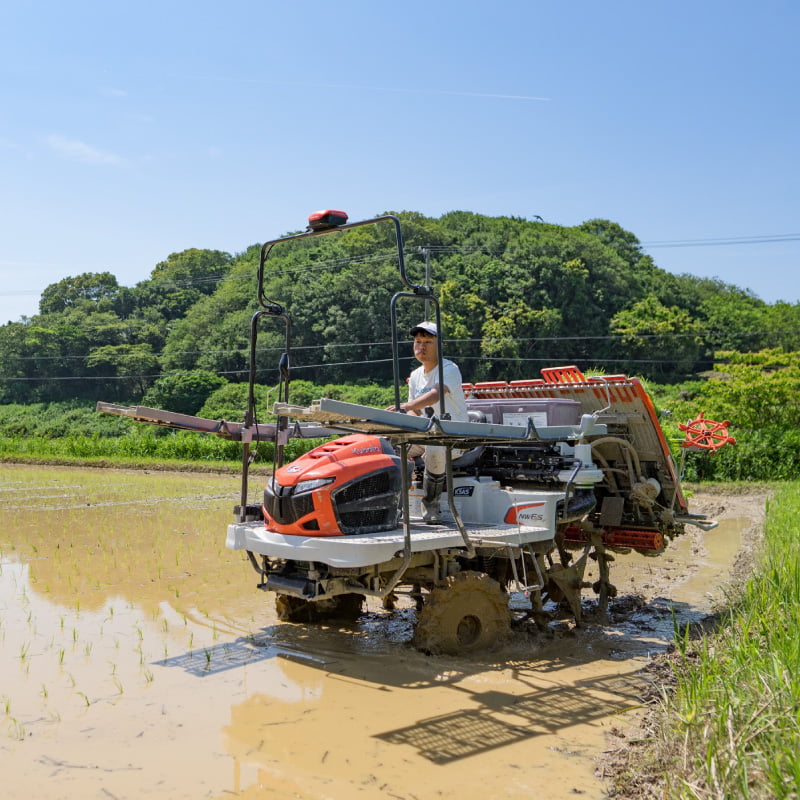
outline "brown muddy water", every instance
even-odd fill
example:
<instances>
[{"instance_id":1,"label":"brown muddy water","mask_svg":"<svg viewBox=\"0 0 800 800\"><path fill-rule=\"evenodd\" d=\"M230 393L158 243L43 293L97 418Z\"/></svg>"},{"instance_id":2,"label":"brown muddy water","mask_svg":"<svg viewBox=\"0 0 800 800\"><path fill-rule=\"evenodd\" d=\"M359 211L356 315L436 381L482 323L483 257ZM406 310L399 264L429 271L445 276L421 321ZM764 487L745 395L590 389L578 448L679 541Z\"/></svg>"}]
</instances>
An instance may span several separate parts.
<instances>
[{"instance_id":1,"label":"brown muddy water","mask_svg":"<svg viewBox=\"0 0 800 800\"><path fill-rule=\"evenodd\" d=\"M701 619L718 599L748 532L749 516L725 510L720 527L709 533L690 531L658 558L620 556L611 573L620 591L605 622L586 603L586 626L576 630L566 619L554 621L546 635L519 628L501 651L467 659L425 656L410 646L415 611L407 606L391 614L372 603L358 622L345 626L303 626L276 622L272 598L255 589L257 577L246 560L224 548L225 534L239 490L237 477L5 466L0 466L0 766L4 799L46 796L52 800L218 798L496 798L534 796L551 799L604 797L601 762L617 731L639 714L648 679L644 667L669 644L675 624Z\"/></svg>"}]
</instances>

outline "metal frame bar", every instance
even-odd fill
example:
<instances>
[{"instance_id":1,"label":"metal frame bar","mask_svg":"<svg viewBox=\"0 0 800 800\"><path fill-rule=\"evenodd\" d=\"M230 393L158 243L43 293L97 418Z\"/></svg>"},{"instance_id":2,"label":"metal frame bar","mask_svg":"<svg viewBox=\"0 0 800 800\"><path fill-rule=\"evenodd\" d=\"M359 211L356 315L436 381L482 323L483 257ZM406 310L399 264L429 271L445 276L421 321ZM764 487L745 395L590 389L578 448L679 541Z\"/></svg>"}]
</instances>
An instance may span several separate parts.
<instances>
[{"instance_id":1,"label":"metal frame bar","mask_svg":"<svg viewBox=\"0 0 800 800\"><path fill-rule=\"evenodd\" d=\"M285 348L279 363L279 372L284 386L283 397L277 398L288 404L290 376L290 356L291 320L278 305L259 310L252 316L250 326L249 371L248 384L248 404L245 416L242 439L243 445L239 521L245 521L248 495L251 436L248 432L256 425L255 410L256 348L258 332L258 323L265 316L284 320L285 327ZM278 416L276 423L274 436L276 469L282 466L285 443L288 438L288 416Z\"/></svg>"}]
</instances>

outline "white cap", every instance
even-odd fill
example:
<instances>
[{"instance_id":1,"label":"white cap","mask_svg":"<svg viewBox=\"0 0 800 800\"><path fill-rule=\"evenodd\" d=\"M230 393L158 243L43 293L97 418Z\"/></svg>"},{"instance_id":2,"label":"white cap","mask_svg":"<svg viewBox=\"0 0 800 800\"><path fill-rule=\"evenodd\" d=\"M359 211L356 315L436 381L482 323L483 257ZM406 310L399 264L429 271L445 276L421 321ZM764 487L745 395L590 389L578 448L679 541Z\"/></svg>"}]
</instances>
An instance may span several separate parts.
<instances>
[{"instance_id":1,"label":"white cap","mask_svg":"<svg viewBox=\"0 0 800 800\"><path fill-rule=\"evenodd\" d=\"M409 332L410 336L414 336L418 333L424 333L433 336L437 336L437 328L436 324L428 321L424 321L413 327Z\"/></svg>"}]
</instances>

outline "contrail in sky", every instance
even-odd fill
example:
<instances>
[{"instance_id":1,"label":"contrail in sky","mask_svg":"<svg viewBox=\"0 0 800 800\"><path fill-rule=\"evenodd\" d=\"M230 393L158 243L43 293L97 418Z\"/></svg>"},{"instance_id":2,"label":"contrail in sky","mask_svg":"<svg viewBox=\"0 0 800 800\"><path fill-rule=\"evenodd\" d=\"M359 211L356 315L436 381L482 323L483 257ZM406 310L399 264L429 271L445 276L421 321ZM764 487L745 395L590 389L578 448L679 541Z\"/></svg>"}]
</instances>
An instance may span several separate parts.
<instances>
[{"instance_id":1,"label":"contrail in sky","mask_svg":"<svg viewBox=\"0 0 800 800\"><path fill-rule=\"evenodd\" d=\"M189 77L193 79L226 82L230 80L236 80L240 82L264 85L291 87L306 89L327 89L388 92L415 94L441 95L473 97L514 100L519 101L533 101L548 102L552 99L548 97L498 93L468 92L447 90L361 85L338 84L264 80L255 78L233 79L215 76L189 76L172 73L171 77L183 79Z\"/></svg>"},{"instance_id":2,"label":"contrail in sky","mask_svg":"<svg viewBox=\"0 0 800 800\"><path fill-rule=\"evenodd\" d=\"M393 87L365 86L349 85L327 84L317 84L324 88L382 91L415 94L448 95L455 96L478 97L530 101L539 101L548 102L552 99L547 97L493 93L465 92L448 90L422 89L413 89Z\"/></svg>"}]
</instances>

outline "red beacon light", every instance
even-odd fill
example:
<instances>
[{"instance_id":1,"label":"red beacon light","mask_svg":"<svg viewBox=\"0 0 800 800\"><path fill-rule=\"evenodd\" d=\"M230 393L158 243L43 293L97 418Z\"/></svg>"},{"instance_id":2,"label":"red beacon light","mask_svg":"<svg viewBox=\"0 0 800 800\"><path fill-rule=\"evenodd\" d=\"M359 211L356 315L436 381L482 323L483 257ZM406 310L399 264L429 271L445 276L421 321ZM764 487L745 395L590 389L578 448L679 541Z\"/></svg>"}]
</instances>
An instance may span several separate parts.
<instances>
[{"instance_id":1,"label":"red beacon light","mask_svg":"<svg viewBox=\"0 0 800 800\"><path fill-rule=\"evenodd\" d=\"M341 226L347 222L348 218L347 213L337 210L326 209L312 213L307 220L309 224L308 229L312 231L319 231Z\"/></svg>"}]
</instances>

